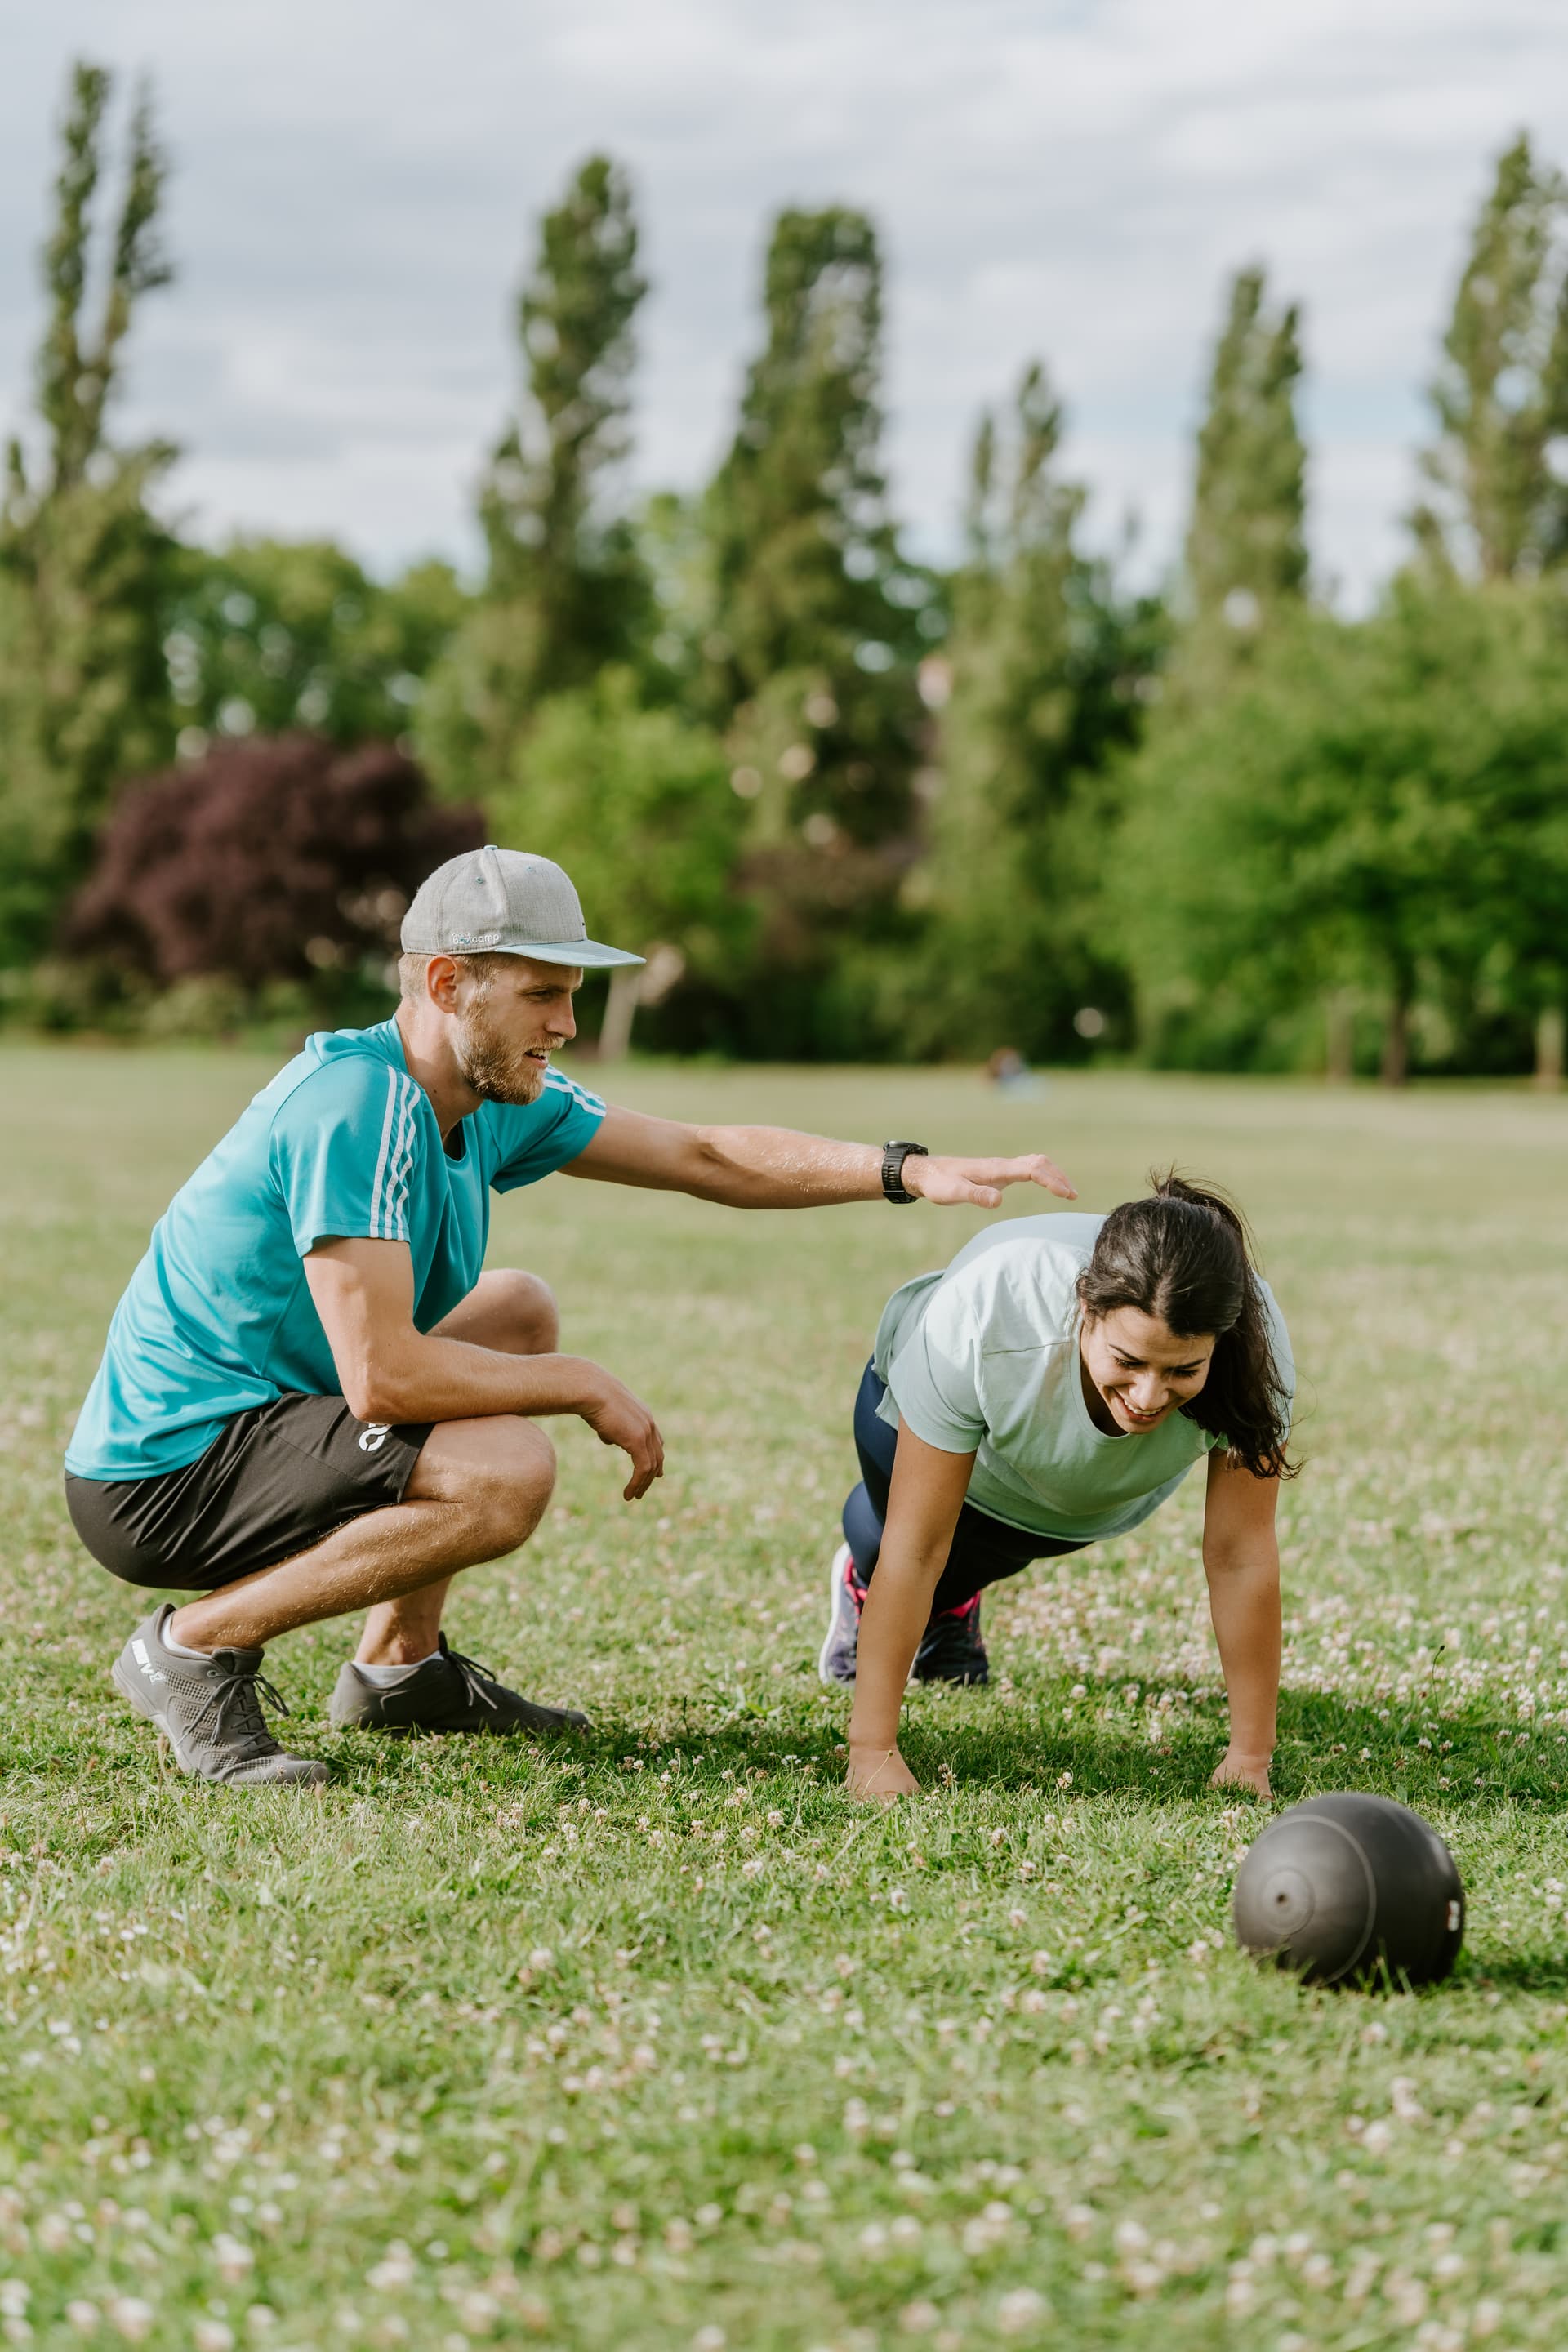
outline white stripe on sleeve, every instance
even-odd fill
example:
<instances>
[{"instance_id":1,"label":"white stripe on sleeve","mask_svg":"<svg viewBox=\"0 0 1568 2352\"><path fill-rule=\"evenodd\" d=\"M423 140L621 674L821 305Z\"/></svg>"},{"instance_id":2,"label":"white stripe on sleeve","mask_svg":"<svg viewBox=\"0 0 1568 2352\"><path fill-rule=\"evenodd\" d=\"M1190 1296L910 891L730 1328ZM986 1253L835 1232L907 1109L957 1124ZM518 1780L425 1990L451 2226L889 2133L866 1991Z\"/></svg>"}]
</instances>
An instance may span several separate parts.
<instances>
[{"instance_id":1,"label":"white stripe on sleeve","mask_svg":"<svg viewBox=\"0 0 1568 2352\"><path fill-rule=\"evenodd\" d=\"M551 1066L546 1075L546 1087L554 1091L564 1092L580 1107L597 1116L604 1116L606 1107L604 1100L560 1070Z\"/></svg>"},{"instance_id":2,"label":"white stripe on sleeve","mask_svg":"<svg viewBox=\"0 0 1568 2352\"><path fill-rule=\"evenodd\" d=\"M403 1112L392 1171L387 1187L385 1237L408 1240L407 1197L415 1147L416 1143L419 1089L412 1080L400 1081L403 1091Z\"/></svg>"},{"instance_id":3,"label":"white stripe on sleeve","mask_svg":"<svg viewBox=\"0 0 1568 2352\"><path fill-rule=\"evenodd\" d=\"M395 1112L398 1106L397 1073L389 1066L387 1070L387 1101L370 1205L369 1225L373 1235L379 1235L378 1213L383 1185L387 1170Z\"/></svg>"}]
</instances>

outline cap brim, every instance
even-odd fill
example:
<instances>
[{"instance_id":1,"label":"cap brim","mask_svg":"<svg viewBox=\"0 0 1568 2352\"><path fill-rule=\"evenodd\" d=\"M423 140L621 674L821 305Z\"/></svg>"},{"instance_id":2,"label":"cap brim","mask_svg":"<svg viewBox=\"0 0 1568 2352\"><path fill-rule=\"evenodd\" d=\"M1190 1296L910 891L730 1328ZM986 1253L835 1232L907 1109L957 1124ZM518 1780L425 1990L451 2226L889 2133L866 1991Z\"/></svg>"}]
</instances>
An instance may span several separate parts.
<instances>
[{"instance_id":1,"label":"cap brim","mask_svg":"<svg viewBox=\"0 0 1568 2352\"><path fill-rule=\"evenodd\" d=\"M639 966L647 962L644 957L589 940L576 941L503 945L485 951L515 955L539 961L589 970Z\"/></svg>"}]
</instances>

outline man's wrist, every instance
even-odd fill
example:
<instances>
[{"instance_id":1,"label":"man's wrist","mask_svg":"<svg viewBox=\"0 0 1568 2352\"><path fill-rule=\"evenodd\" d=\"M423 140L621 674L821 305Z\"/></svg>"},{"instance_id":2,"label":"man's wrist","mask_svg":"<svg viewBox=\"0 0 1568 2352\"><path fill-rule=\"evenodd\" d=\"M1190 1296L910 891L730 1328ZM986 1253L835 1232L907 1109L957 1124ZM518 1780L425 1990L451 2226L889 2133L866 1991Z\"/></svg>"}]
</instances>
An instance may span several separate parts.
<instances>
[{"instance_id":1,"label":"man's wrist","mask_svg":"<svg viewBox=\"0 0 1568 2352\"><path fill-rule=\"evenodd\" d=\"M880 1181L883 1196L893 1204L905 1204L920 1196L919 1186L908 1181L909 1172L919 1160L927 1157L927 1148L921 1144L904 1139L892 1139L883 1145L880 1164Z\"/></svg>"}]
</instances>

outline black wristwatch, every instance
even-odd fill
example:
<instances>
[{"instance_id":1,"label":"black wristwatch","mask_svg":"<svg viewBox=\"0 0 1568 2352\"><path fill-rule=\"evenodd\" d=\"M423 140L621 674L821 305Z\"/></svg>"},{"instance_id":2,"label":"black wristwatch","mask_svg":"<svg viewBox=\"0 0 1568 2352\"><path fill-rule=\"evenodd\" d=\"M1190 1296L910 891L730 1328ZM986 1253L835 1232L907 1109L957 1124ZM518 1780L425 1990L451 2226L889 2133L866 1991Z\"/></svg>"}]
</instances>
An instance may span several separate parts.
<instances>
[{"instance_id":1,"label":"black wristwatch","mask_svg":"<svg viewBox=\"0 0 1568 2352\"><path fill-rule=\"evenodd\" d=\"M889 1140L884 1144L881 1166L881 1181L885 1198L893 1204L909 1204L918 1197L904 1188L902 1179L903 1163L910 1155L928 1156L927 1146L905 1140Z\"/></svg>"}]
</instances>

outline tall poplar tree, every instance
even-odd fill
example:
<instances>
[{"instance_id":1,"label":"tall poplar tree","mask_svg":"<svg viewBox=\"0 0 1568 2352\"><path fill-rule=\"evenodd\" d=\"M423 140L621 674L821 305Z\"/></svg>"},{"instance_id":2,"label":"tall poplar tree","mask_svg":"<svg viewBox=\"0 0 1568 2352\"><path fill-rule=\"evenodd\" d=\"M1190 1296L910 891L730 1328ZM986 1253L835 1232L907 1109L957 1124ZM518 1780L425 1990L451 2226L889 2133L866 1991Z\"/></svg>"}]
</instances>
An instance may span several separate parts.
<instances>
[{"instance_id":1,"label":"tall poplar tree","mask_svg":"<svg viewBox=\"0 0 1568 2352\"><path fill-rule=\"evenodd\" d=\"M953 629L945 652L951 691L941 719L939 784L923 876L932 926L921 960L929 978L911 1000L912 1044L938 1049L954 1034L1039 1055L1074 1050L1076 1015L1091 1035L1125 998L1125 981L1096 916L1100 860L1110 811L1106 764L1134 735L1164 628L1157 604L1120 593L1109 563L1084 554L1076 539L1087 496L1058 469L1062 410L1042 365L1026 369L1010 409L983 416L973 446L965 560L953 586Z\"/></svg>"},{"instance_id":2,"label":"tall poplar tree","mask_svg":"<svg viewBox=\"0 0 1568 2352\"><path fill-rule=\"evenodd\" d=\"M142 299L171 279L156 230L166 168L145 90L136 100L127 133L119 205L100 234L99 191L109 161L106 118L113 89L109 72L83 61L73 68L63 123L53 223L42 258L49 317L36 364L37 431L9 441L0 516L0 958L16 961L46 945L61 897L83 868L93 830L121 778L166 756L171 738L169 688L161 646L161 585L172 542L148 509L149 493L175 455L165 442L122 446L110 437L110 422L130 332Z\"/></svg>"},{"instance_id":3,"label":"tall poplar tree","mask_svg":"<svg viewBox=\"0 0 1568 2352\"><path fill-rule=\"evenodd\" d=\"M517 322L527 376L521 413L507 425L481 484L479 506L489 558L484 593L433 685L418 731L447 790L482 793L508 777L541 699L587 682L603 665L629 657L647 617L650 594L627 519L613 497L615 478L627 454L635 318L647 288L637 266L638 235L628 178L612 160L596 154L577 170L562 203L543 217L535 264L518 301Z\"/></svg>"},{"instance_id":4,"label":"tall poplar tree","mask_svg":"<svg viewBox=\"0 0 1568 2352\"><path fill-rule=\"evenodd\" d=\"M1231 283L1225 323L1215 350L1205 417L1198 436L1194 499L1185 547L1185 582L1193 616L1199 624L1220 621L1242 635L1262 625L1282 604L1301 599L1308 582L1308 558L1304 535L1306 455L1294 404L1302 367L1297 307L1269 308L1264 270L1256 267L1239 271Z\"/></svg>"},{"instance_id":5,"label":"tall poplar tree","mask_svg":"<svg viewBox=\"0 0 1568 2352\"><path fill-rule=\"evenodd\" d=\"M1528 576L1568 556L1568 474L1558 462L1568 433L1568 188L1560 173L1537 163L1522 132L1500 159L1492 186L1479 211L1430 396L1439 431L1422 461L1436 498L1415 517L1417 534L1430 551L1486 580Z\"/></svg>"},{"instance_id":6,"label":"tall poplar tree","mask_svg":"<svg viewBox=\"0 0 1568 2352\"><path fill-rule=\"evenodd\" d=\"M826 1011L832 933L865 938L888 918L912 853L911 778L920 754L922 711L914 677L932 586L900 556L881 466L882 267L876 228L860 211L784 211L773 225L764 277L765 344L749 371L734 441L708 496L717 619L708 640L711 707L730 732L736 791L753 803L745 880L762 916L763 954L788 986L751 991L753 1012L771 1024L767 1045L809 1052L847 1035L844 1003Z\"/></svg>"}]
</instances>

